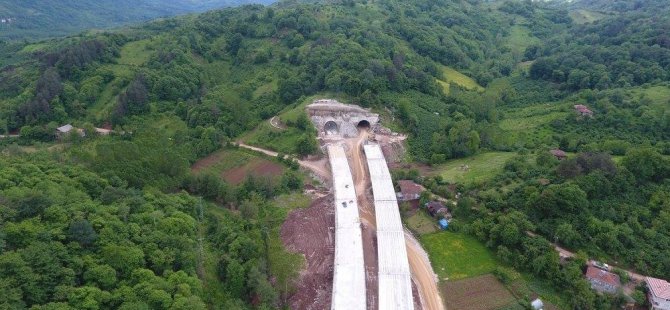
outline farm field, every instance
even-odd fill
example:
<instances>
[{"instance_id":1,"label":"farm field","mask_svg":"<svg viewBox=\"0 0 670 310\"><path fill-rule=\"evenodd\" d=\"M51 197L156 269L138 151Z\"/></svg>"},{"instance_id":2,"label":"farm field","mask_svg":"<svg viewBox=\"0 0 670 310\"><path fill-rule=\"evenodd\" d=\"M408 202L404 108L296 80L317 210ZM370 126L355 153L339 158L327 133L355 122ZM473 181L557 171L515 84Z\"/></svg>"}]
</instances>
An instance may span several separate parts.
<instances>
[{"instance_id":1,"label":"farm field","mask_svg":"<svg viewBox=\"0 0 670 310\"><path fill-rule=\"evenodd\" d=\"M285 168L280 164L248 151L240 149L223 149L208 156L196 162L191 168L193 172L209 172L220 176L226 181L232 184L238 184L244 181L248 175L252 175L256 177L275 177L279 176L283 173Z\"/></svg>"},{"instance_id":2,"label":"farm field","mask_svg":"<svg viewBox=\"0 0 670 310\"><path fill-rule=\"evenodd\" d=\"M438 174L442 176L445 181L468 184L484 182L492 178L503 169L505 162L515 156L517 153L509 152L487 152L460 159L451 160L444 164L436 167L434 174Z\"/></svg>"},{"instance_id":3,"label":"farm field","mask_svg":"<svg viewBox=\"0 0 670 310\"><path fill-rule=\"evenodd\" d=\"M420 241L426 250L436 273L441 281L447 280L451 281L468 278L481 275L492 272L498 264L491 251L480 242L473 237L460 233L446 231L425 235L420 237Z\"/></svg>"},{"instance_id":4,"label":"farm field","mask_svg":"<svg viewBox=\"0 0 670 310\"><path fill-rule=\"evenodd\" d=\"M512 294L491 274L481 276L457 281L451 281L447 282L442 285L443 295L446 296L446 309L490 310L496 310L505 308L517 304L516 300Z\"/></svg>"},{"instance_id":5,"label":"farm field","mask_svg":"<svg viewBox=\"0 0 670 310\"><path fill-rule=\"evenodd\" d=\"M594 22L599 20L607 16L607 15L604 14L599 12L587 10L580 10L572 11L568 14L576 24L585 24Z\"/></svg>"}]
</instances>

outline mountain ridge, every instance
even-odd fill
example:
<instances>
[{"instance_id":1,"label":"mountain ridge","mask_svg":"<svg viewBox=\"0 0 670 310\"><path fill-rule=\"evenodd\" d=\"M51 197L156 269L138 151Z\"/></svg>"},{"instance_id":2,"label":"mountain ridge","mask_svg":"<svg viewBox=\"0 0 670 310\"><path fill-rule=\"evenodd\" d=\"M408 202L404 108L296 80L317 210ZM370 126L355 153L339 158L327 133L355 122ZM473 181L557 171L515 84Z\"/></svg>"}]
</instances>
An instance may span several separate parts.
<instances>
[{"instance_id":1,"label":"mountain ridge","mask_svg":"<svg viewBox=\"0 0 670 310\"><path fill-rule=\"evenodd\" d=\"M158 18L206 11L212 9L249 4L271 4L275 0L177 0L167 3L157 0L141 0L137 1L127 0L112 1L108 0L86 0L78 1L70 0L46 3L42 1L29 0L25 1L7 0L0 0L0 18L5 20L0 26L0 40L20 40L24 39L33 40L67 35L88 29L117 27L129 24L147 21Z\"/></svg>"}]
</instances>

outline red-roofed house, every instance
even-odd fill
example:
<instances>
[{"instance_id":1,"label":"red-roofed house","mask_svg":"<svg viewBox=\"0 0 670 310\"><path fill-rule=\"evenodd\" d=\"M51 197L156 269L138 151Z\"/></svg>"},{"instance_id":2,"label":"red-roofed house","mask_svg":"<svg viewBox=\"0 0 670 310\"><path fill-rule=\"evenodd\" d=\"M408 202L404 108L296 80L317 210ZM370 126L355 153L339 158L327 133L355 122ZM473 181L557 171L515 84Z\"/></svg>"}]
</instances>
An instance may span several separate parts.
<instances>
[{"instance_id":1,"label":"red-roofed house","mask_svg":"<svg viewBox=\"0 0 670 310\"><path fill-rule=\"evenodd\" d=\"M648 296L651 307L650 310L670 310L670 283L664 280L648 277L646 277L645 280L646 284L649 289L649 293Z\"/></svg>"},{"instance_id":2,"label":"red-roofed house","mask_svg":"<svg viewBox=\"0 0 670 310\"><path fill-rule=\"evenodd\" d=\"M574 105L575 110L582 116L586 116L591 117L593 116L593 111L592 111L587 107L583 105Z\"/></svg>"},{"instance_id":3,"label":"red-roofed house","mask_svg":"<svg viewBox=\"0 0 670 310\"><path fill-rule=\"evenodd\" d=\"M400 193L396 194L399 201L410 201L419 199L420 195L423 191L422 187L411 180L399 180L398 182L400 189Z\"/></svg>"},{"instance_id":4,"label":"red-roofed house","mask_svg":"<svg viewBox=\"0 0 670 310\"><path fill-rule=\"evenodd\" d=\"M600 292L604 292L614 294L621 286L620 279L618 275L589 265L585 275L587 280L591 283L591 287L595 290Z\"/></svg>"},{"instance_id":5,"label":"red-roofed house","mask_svg":"<svg viewBox=\"0 0 670 310\"><path fill-rule=\"evenodd\" d=\"M563 151L559 149L552 149L554 150L550 150L550 153L557 158L557 159L562 160L566 158L567 158L567 154Z\"/></svg>"}]
</instances>

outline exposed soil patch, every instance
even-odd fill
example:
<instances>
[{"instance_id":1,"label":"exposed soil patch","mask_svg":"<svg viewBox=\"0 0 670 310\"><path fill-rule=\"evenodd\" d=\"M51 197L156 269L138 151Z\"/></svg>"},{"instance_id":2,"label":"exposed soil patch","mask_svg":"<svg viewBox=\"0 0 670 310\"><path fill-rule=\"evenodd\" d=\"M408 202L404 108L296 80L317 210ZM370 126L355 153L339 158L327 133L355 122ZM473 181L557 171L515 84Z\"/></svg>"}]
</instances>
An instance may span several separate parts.
<instances>
[{"instance_id":1,"label":"exposed soil patch","mask_svg":"<svg viewBox=\"0 0 670 310\"><path fill-rule=\"evenodd\" d=\"M491 274L481 276L457 281L449 281L442 286L443 294L446 298L447 309L493 310L500 309L515 303L515 299L511 293Z\"/></svg>"},{"instance_id":2,"label":"exposed soil patch","mask_svg":"<svg viewBox=\"0 0 670 310\"><path fill-rule=\"evenodd\" d=\"M303 209L296 209L289 214L281 229L281 238L288 250L303 254L305 258L305 267L295 285L295 293L287 299L291 309L329 309L331 305L334 255L334 231L335 219L333 207L333 198L332 193L313 201L309 208Z\"/></svg>"},{"instance_id":3,"label":"exposed soil patch","mask_svg":"<svg viewBox=\"0 0 670 310\"><path fill-rule=\"evenodd\" d=\"M221 176L228 182L236 185L241 183L249 175L262 178L264 177L271 178L281 175L284 171L284 167L279 164L263 159L256 159L240 167L235 168L222 172Z\"/></svg>"},{"instance_id":4,"label":"exposed soil patch","mask_svg":"<svg viewBox=\"0 0 670 310\"><path fill-rule=\"evenodd\" d=\"M221 160L221 158L222 154L220 152L216 152L195 162L191 167L191 170L196 173L201 171L206 168L212 166Z\"/></svg>"}]
</instances>

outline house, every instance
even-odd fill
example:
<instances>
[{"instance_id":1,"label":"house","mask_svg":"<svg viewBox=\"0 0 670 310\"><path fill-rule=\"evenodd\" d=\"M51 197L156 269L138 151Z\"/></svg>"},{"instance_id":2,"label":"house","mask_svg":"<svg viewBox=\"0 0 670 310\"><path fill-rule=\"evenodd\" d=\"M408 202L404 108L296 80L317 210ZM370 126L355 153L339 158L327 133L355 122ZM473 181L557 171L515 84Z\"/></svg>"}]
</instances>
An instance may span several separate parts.
<instances>
[{"instance_id":1,"label":"house","mask_svg":"<svg viewBox=\"0 0 670 310\"><path fill-rule=\"evenodd\" d=\"M549 152L559 160L562 160L567 158L567 154L563 151L559 149L554 149Z\"/></svg>"},{"instance_id":2,"label":"house","mask_svg":"<svg viewBox=\"0 0 670 310\"><path fill-rule=\"evenodd\" d=\"M438 225L440 226L440 229L444 230L448 229L449 222L448 221L448 220L443 218L438 221Z\"/></svg>"},{"instance_id":3,"label":"house","mask_svg":"<svg viewBox=\"0 0 670 310\"><path fill-rule=\"evenodd\" d=\"M423 191L423 187L422 187L411 180L400 180L398 181L400 189L400 192L396 194L399 201L410 201L419 199L420 195Z\"/></svg>"},{"instance_id":4,"label":"house","mask_svg":"<svg viewBox=\"0 0 670 310\"><path fill-rule=\"evenodd\" d=\"M535 310L543 310L544 306L544 305L541 299L539 298L537 298L531 302L531 308Z\"/></svg>"},{"instance_id":5,"label":"house","mask_svg":"<svg viewBox=\"0 0 670 310\"><path fill-rule=\"evenodd\" d=\"M585 276L586 278L591 284L591 288L599 292L603 292L613 294L615 294L621 286L620 279L618 275L598 268L591 265L590 264L587 268Z\"/></svg>"},{"instance_id":6,"label":"house","mask_svg":"<svg viewBox=\"0 0 670 310\"><path fill-rule=\"evenodd\" d=\"M582 116L593 117L593 111L592 111L587 107L583 105L574 105L575 110L578 114Z\"/></svg>"},{"instance_id":7,"label":"house","mask_svg":"<svg viewBox=\"0 0 670 310\"><path fill-rule=\"evenodd\" d=\"M432 201L425 204L426 209L430 215L434 217L441 214L445 215L449 213L448 207L447 209L441 202L437 201Z\"/></svg>"},{"instance_id":8,"label":"house","mask_svg":"<svg viewBox=\"0 0 670 310\"><path fill-rule=\"evenodd\" d=\"M56 137L61 138L72 131L72 130L76 130L79 134L81 137L85 136L84 130L82 129L73 127L71 124L66 124L66 125L56 128Z\"/></svg>"},{"instance_id":9,"label":"house","mask_svg":"<svg viewBox=\"0 0 670 310\"><path fill-rule=\"evenodd\" d=\"M650 277L646 277L645 282L649 290L648 297L650 304L650 310L670 310L670 283L667 281Z\"/></svg>"}]
</instances>

